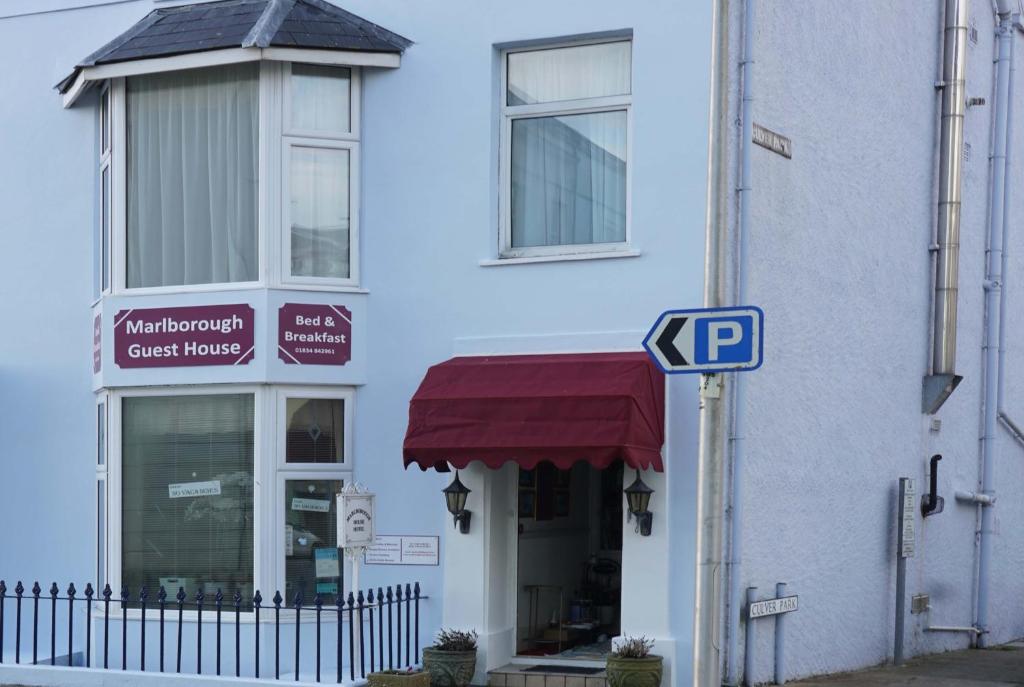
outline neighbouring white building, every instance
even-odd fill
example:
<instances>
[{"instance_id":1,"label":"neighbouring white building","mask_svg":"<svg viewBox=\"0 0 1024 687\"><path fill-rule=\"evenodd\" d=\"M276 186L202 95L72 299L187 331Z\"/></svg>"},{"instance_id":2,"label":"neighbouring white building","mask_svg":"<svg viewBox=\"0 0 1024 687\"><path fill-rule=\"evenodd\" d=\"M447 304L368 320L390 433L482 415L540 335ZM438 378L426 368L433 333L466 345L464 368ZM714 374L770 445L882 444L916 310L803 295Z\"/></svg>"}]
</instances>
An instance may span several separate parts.
<instances>
[{"instance_id":1,"label":"neighbouring white building","mask_svg":"<svg viewBox=\"0 0 1024 687\"><path fill-rule=\"evenodd\" d=\"M1024 634L1024 507L1011 496L1023 480L1021 316L1014 307L1020 148L1014 48L1024 39L1017 0L912 3L786 0L473 2L469 0L7 0L0 10L0 114L3 271L0 502L0 683L63 684L77 680L156 685L183 671L194 681L358 681L375 667L412 665L441 626L479 632L476 683L502 687L604 687L603 663L619 636L646 635L665 659L664 685L753 684L868 666L905 656L1004 642ZM763 366L747 373L664 375L641 344L663 310L739 305L765 311ZM339 548L337 492L358 486L376 494L369 551ZM752 619L748 602L774 598L777 582L789 585L780 662L772 618ZM631 514L624 491L643 484L653 491L647 506ZM898 521L900 477L917 484L903 524ZM897 575L899 533L913 551ZM934 473L942 508L928 506Z\"/></svg>"}]
</instances>

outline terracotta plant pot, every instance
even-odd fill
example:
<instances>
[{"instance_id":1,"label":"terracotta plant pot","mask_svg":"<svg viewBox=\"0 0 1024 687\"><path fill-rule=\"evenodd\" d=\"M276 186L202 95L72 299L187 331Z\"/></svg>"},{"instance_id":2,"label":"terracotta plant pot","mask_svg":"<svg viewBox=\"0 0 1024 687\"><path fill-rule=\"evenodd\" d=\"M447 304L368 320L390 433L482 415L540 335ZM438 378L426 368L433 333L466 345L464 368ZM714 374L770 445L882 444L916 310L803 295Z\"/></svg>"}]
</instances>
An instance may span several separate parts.
<instances>
[{"instance_id":1,"label":"terracotta plant pot","mask_svg":"<svg viewBox=\"0 0 1024 687\"><path fill-rule=\"evenodd\" d=\"M430 687L431 684L430 675L427 671L407 671L388 670L379 672L372 672L367 677L367 683L369 687Z\"/></svg>"},{"instance_id":2,"label":"terracotta plant pot","mask_svg":"<svg viewBox=\"0 0 1024 687\"><path fill-rule=\"evenodd\" d=\"M663 669L663 657L652 655L644 658L624 658L612 656L607 657L606 670L607 680L609 687L660 687Z\"/></svg>"},{"instance_id":3,"label":"terracotta plant pot","mask_svg":"<svg viewBox=\"0 0 1024 687\"><path fill-rule=\"evenodd\" d=\"M423 667L430 675L430 681L431 687L467 687L470 683L475 672L476 660L476 650L464 651L445 651L439 650L434 647L426 647L423 651Z\"/></svg>"}]
</instances>

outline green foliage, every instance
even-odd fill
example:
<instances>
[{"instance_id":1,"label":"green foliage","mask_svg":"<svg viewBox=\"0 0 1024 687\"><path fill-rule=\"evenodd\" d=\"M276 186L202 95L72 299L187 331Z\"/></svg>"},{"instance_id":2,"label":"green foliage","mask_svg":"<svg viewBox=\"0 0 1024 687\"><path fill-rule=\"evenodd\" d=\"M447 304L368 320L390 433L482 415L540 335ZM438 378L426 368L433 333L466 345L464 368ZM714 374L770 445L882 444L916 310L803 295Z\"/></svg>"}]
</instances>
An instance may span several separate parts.
<instances>
[{"instance_id":1,"label":"green foliage","mask_svg":"<svg viewBox=\"0 0 1024 687\"><path fill-rule=\"evenodd\" d=\"M641 636L639 637L625 637L615 650L612 655L619 658L635 658L633 659L645 658L649 655L655 644L654 640Z\"/></svg>"},{"instance_id":2,"label":"green foliage","mask_svg":"<svg viewBox=\"0 0 1024 687\"><path fill-rule=\"evenodd\" d=\"M438 633L434 648L441 651L471 651L477 649L477 640L478 636L475 631L463 631L452 629L442 629Z\"/></svg>"}]
</instances>

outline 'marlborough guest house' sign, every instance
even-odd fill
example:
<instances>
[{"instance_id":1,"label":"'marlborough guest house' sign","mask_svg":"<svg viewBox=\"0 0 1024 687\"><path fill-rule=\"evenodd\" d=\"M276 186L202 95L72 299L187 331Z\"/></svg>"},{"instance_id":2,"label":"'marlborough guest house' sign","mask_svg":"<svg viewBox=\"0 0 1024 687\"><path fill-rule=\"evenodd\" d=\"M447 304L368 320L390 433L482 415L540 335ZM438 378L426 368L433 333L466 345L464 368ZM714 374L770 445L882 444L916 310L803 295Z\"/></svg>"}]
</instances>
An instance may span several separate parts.
<instances>
[{"instance_id":1,"label":"'marlborough guest house' sign","mask_svg":"<svg viewBox=\"0 0 1024 687\"><path fill-rule=\"evenodd\" d=\"M114 324L115 363L122 368L132 368L246 364L254 358L254 312L252 307L246 304L214 305L121 310L117 313Z\"/></svg>"}]
</instances>

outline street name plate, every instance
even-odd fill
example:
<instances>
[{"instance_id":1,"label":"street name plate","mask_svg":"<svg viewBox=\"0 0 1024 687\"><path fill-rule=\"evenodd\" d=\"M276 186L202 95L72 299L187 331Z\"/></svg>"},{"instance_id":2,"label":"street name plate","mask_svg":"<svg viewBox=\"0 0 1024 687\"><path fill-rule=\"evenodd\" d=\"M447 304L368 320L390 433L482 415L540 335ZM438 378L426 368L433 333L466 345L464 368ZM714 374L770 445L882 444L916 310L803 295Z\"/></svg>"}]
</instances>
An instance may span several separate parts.
<instances>
[{"instance_id":1,"label":"street name plate","mask_svg":"<svg viewBox=\"0 0 1024 687\"><path fill-rule=\"evenodd\" d=\"M916 498L916 490L914 480L909 478L900 478L899 526L898 535L898 555L904 558L913 557L915 552L915 521L914 517Z\"/></svg>"},{"instance_id":2,"label":"street name plate","mask_svg":"<svg viewBox=\"0 0 1024 687\"><path fill-rule=\"evenodd\" d=\"M760 146L778 154L788 159L792 159L792 143L790 139L766 128L754 122L752 138L754 143Z\"/></svg>"},{"instance_id":3,"label":"street name plate","mask_svg":"<svg viewBox=\"0 0 1024 687\"><path fill-rule=\"evenodd\" d=\"M793 596L783 597L755 602L749 605L748 616L752 619L792 612L798 610L798 596Z\"/></svg>"}]
</instances>

